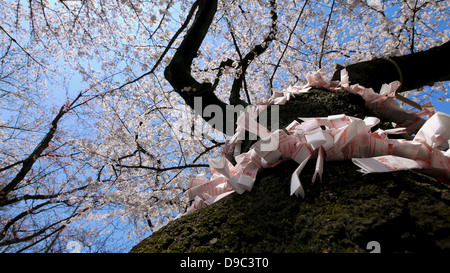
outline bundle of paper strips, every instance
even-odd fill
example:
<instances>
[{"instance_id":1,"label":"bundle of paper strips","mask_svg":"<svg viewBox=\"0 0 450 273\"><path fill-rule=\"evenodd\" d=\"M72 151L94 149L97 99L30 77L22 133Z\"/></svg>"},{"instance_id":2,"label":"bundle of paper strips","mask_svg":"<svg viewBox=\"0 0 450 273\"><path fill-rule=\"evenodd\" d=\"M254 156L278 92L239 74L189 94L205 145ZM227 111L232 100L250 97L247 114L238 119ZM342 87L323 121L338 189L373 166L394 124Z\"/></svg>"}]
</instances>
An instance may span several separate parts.
<instances>
[{"instance_id":1,"label":"bundle of paper strips","mask_svg":"<svg viewBox=\"0 0 450 273\"><path fill-rule=\"evenodd\" d=\"M254 108L238 116L236 134L227 140L222 150L223 157L208 160L213 174L209 181L203 173L192 179L187 194L193 202L187 213L209 205L234 192L241 194L252 189L257 174L264 168L273 167L286 160L295 160L299 165L292 175L290 189L291 194L304 197L305 193L299 178L301 171L310 159L317 158L313 182L322 176L324 161L350 160L359 167L362 173L387 172L410 169L419 170L436 177L445 182L450 180L450 115L435 111L431 103L424 104L419 112L402 109L394 99L396 90L400 85L399 81L383 85L379 94L358 84L350 85L345 69L341 71L341 82L325 82L320 71L306 74L308 83L301 87L290 87L280 92L276 92L269 98L264 100ZM374 132L370 129L381 121L375 117L367 117L363 120L342 114L325 117L309 118L298 117L302 122L294 121L285 128L288 133L279 129L271 132L255 120L259 113L274 104L282 105L298 94L307 92L312 88L326 88L333 91L347 91L361 96L366 102L366 106L378 115L391 121L396 125L396 129L384 130L379 129ZM258 135L260 139L245 153L241 153L240 146L242 137L246 130ZM389 139L387 134L416 134L412 140L400 139ZM237 163L233 165L228 159L232 155ZM428 119L422 119L426 115Z\"/></svg>"}]
</instances>

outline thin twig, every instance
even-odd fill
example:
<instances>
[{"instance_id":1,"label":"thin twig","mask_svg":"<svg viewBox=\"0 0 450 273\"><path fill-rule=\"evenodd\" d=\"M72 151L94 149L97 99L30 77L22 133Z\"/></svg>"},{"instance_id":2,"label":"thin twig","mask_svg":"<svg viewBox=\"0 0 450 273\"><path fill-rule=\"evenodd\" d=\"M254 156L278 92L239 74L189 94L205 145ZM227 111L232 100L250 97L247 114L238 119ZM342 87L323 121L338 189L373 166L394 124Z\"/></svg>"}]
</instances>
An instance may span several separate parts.
<instances>
[{"instance_id":1,"label":"thin twig","mask_svg":"<svg viewBox=\"0 0 450 273\"><path fill-rule=\"evenodd\" d=\"M320 52L318 65L319 69L321 68L322 64L322 60L324 52L325 43L327 35L328 29L331 19L335 3L335 0L333 0L331 8L327 22L323 36L323 38L321 48L321 52Z\"/></svg>"}]
</instances>

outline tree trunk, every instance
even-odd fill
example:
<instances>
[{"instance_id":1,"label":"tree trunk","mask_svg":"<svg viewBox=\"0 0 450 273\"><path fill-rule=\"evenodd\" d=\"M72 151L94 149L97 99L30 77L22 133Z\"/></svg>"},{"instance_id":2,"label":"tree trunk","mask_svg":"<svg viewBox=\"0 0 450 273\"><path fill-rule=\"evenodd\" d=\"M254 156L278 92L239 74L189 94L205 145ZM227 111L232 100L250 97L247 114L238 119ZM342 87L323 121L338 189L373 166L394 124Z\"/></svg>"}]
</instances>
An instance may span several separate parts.
<instances>
[{"instance_id":1,"label":"tree trunk","mask_svg":"<svg viewBox=\"0 0 450 273\"><path fill-rule=\"evenodd\" d=\"M273 168L265 169L258 175L252 191L240 195L236 193L202 209L171 222L134 247L131 252L369 252L366 245L371 241L377 241L381 247L381 252L427 252L450 251L450 187L425 175L410 171L362 175L351 161L325 162L322 182L310 183L314 170L314 162L309 162L300 176L305 192L305 198L289 196L290 178L298 163L291 161L287 161ZM358 96L345 92L337 93L316 89L300 95L280 107L280 129L298 117L326 116L343 113L361 118L371 114L364 106L364 101Z\"/></svg>"},{"instance_id":2,"label":"tree trunk","mask_svg":"<svg viewBox=\"0 0 450 273\"><path fill-rule=\"evenodd\" d=\"M325 162L322 181L311 184L311 179L314 172L314 163L308 163L300 176L306 195L304 199L290 195L290 178L298 163L291 161L286 161L276 167L264 170L258 174L252 191L240 195L235 193L209 206L171 222L134 247L131 252L366 252L369 241L378 241L382 252L425 252L450 251L450 187L425 175L410 171L362 175L350 161ZM366 87L371 87L378 92L382 84L398 80L402 82L402 91L445 80L450 80L450 69L438 67L436 63L450 58L449 42L443 45L423 52L385 59L378 59L347 66L351 83L358 83ZM193 107L194 97L200 96L203 100L202 110L210 104L219 105L223 110L226 104L218 99L214 93L220 78L220 72L214 83L199 83L192 77L190 67L213 19L218 1L197 0L198 9L195 19L181 44L165 71L165 77L187 104ZM343 113L354 117L376 116L365 107L365 103L360 96L348 93L314 89L308 93L299 95L280 107L280 128L283 128L299 117L321 117ZM246 55L252 60L265 51L258 45ZM240 88L232 88L230 95L230 104L246 104L242 102L232 102L232 97L239 97ZM277 14L273 7L271 34L276 31ZM233 62L227 60L220 63L220 69L229 66ZM243 143L243 151L247 150L252 142ZM339 79L339 73L335 73L334 79ZM266 48L271 40L267 40Z\"/></svg>"}]
</instances>

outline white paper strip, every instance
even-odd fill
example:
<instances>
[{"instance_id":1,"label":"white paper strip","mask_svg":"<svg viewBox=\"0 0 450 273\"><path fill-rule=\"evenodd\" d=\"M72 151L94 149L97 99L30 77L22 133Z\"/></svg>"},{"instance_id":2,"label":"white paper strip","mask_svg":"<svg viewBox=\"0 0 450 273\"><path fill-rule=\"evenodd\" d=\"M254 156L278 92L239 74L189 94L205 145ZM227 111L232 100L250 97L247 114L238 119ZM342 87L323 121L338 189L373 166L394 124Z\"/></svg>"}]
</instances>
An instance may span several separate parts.
<instances>
[{"instance_id":1,"label":"white paper strip","mask_svg":"<svg viewBox=\"0 0 450 273\"><path fill-rule=\"evenodd\" d=\"M395 171L411 169L421 169L421 165L414 160L396 156L388 155L383 156L368 158L352 158L352 162L356 165L362 169L360 171L366 174L369 173L378 173Z\"/></svg>"},{"instance_id":2,"label":"white paper strip","mask_svg":"<svg viewBox=\"0 0 450 273\"><path fill-rule=\"evenodd\" d=\"M235 136L227 139L222 151L226 157L208 160L213 175L208 182L204 174L198 175L191 180L187 194L194 201L188 212L207 206L234 192L241 194L252 189L257 175L263 168L273 167L283 161L292 159L299 164L291 177L290 193L304 197L305 193L299 175L310 158L318 157L312 181L322 177L324 161L351 159L365 174L396 171L410 169L420 169L443 180L450 180L450 115L443 113L436 113L431 103L423 104L421 112L415 113L401 109L394 99L399 83L395 82L383 85L379 95L371 89L358 85L350 85L348 75L344 68L341 72L341 81L330 83L324 80L321 71L306 74L308 84L302 87L290 87L282 91L275 91L272 97L261 100L261 104L239 115ZM312 87L327 88L332 91L342 91L342 87L349 92L360 95L366 102L367 107L397 124L399 128L384 130L379 129L372 133L371 128L377 125L381 119L374 117L367 117L363 120L342 114L325 117L300 118L303 122L294 121L286 127L287 133L282 130L277 130L272 133L256 121L258 114L272 104L285 104L291 97L308 91ZM241 153L240 146L246 130L261 137L246 153ZM417 133L413 140L397 139L389 139L387 134L403 134L406 133ZM234 167L226 158L234 157L236 162ZM430 118L426 121L420 118L425 116Z\"/></svg>"}]
</instances>

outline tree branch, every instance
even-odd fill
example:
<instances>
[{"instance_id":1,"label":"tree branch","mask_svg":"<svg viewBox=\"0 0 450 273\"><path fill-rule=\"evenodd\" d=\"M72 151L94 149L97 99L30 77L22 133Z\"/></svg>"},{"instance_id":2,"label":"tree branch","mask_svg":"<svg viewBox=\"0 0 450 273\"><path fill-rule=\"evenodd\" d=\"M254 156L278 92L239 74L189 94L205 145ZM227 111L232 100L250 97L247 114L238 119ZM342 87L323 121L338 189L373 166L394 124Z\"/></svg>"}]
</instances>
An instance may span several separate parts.
<instances>
[{"instance_id":1,"label":"tree branch","mask_svg":"<svg viewBox=\"0 0 450 273\"><path fill-rule=\"evenodd\" d=\"M87 186L88 185L77 188L76 188L66 192L53 194L40 194L32 195L26 194L20 197L16 197L11 199L9 199L4 202L0 202L0 206L4 206L12 204L20 201L33 200L38 200L53 199L60 196L64 195L68 195L73 193L79 191L83 190L87 188Z\"/></svg>"},{"instance_id":2,"label":"tree branch","mask_svg":"<svg viewBox=\"0 0 450 273\"><path fill-rule=\"evenodd\" d=\"M241 104L242 100L239 99L239 92L242 87L243 82L245 85L245 74L247 69L251 63L255 59L266 51L272 41L276 39L276 34L278 29L277 24L278 15L276 11L276 0L270 0L270 11L272 23L268 35L264 39L262 43L255 46L242 58L240 54L241 61L240 64L242 70L240 75L233 83L230 98L230 103L234 105ZM246 93L249 102L250 104L250 99L247 92Z\"/></svg>"},{"instance_id":3,"label":"tree branch","mask_svg":"<svg viewBox=\"0 0 450 273\"><path fill-rule=\"evenodd\" d=\"M398 92L403 92L413 90L425 86L432 86L434 83L442 81L450 81L450 67L442 64L446 61L450 59L450 41L441 45L424 51L401 56L391 57L392 62L387 59L382 59L378 58L373 60L356 63L345 67L348 72L351 83L355 84L357 83L368 88L373 88L375 92L379 92L382 84L391 82L397 80L402 81L402 85ZM340 69L334 73L332 80L340 80ZM397 64L399 69L393 64Z\"/></svg>"},{"instance_id":4,"label":"tree branch","mask_svg":"<svg viewBox=\"0 0 450 273\"><path fill-rule=\"evenodd\" d=\"M190 11L194 12L196 7L198 9L196 14L195 19L172 59L164 71L164 75L167 81L171 84L174 89L192 109L197 110L194 106L194 97L199 97L202 99L202 113L197 113L201 115L205 121L209 121L213 117L203 117L203 111L208 105L216 105L220 107L225 114L227 104L222 101L214 94L215 86L208 82L199 83L191 74L191 65L205 37L211 24L217 9L217 0L197 0ZM223 124L225 124L225 115L223 115ZM185 91L187 86L191 91ZM216 128L225 131L225 128Z\"/></svg>"},{"instance_id":5,"label":"tree branch","mask_svg":"<svg viewBox=\"0 0 450 273\"><path fill-rule=\"evenodd\" d=\"M336 0L333 0L329 15L325 28L323 36L323 38L321 46L321 51L319 55L319 59L318 64L319 70L322 66L322 60L324 53L325 44L328 30L332 15L334 9L335 1Z\"/></svg>"},{"instance_id":6,"label":"tree branch","mask_svg":"<svg viewBox=\"0 0 450 273\"><path fill-rule=\"evenodd\" d=\"M285 47L280 58L279 58L277 63L271 76L269 82L270 89L272 90L273 86L273 80L277 71L286 52L289 47L289 44L296 29L304 10L308 2L308 0L306 0L299 14L294 26L292 30L289 34L288 39L285 45Z\"/></svg>"},{"instance_id":7,"label":"tree branch","mask_svg":"<svg viewBox=\"0 0 450 273\"><path fill-rule=\"evenodd\" d=\"M67 106L65 105L60 108L58 113L51 123L50 128L48 132L35 149L26 159L22 161L22 167L13 179L5 186L0 190L0 204L6 202L8 193L14 190L17 185L25 178L26 174L30 171L36 160L40 157L43 152L48 146L50 142L53 138L60 120L67 112Z\"/></svg>"},{"instance_id":8,"label":"tree branch","mask_svg":"<svg viewBox=\"0 0 450 273\"><path fill-rule=\"evenodd\" d=\"M150 166L138 165L127 165L117 164L116 166L124 168L135 169L139 169L139 168L157 171L160 172L168 171L173 170L191 168L206 167L210 167L209 166L208 164L189 164L185 165L168 167L164 168L159 168Z\"/></svg>"},{"instance_id":9,"label":"tree branch","mask_svg":"<svg viewBox=\"0 0 450 273\"><path fill-rule=\"evenodd\" d=\"M166 68L164 73L165 77L175 90L184 100L186 104L196 111L201 110L202 112L196 114L202 114L204 109L211 104L220 107L225 114L227 104L220 100L214 93L218 83L218 79L215 80L214 85L208 82L199 83L191 74L191 67L193 60L197 57L197 53L207 33L217 10L217 0L199 0L193 5L198 7L195 19L172 59ZM269 33L264 39L262 43L257 45L244 56L241 59L240 66L242 70L241 75L234 81L231 92L230 103L234 105L240 104L246 106L247 104L241 100L235 100L236 95L240 90L244 81L245 73L251 62L257 57L266 51L270 44L275 38L277 31L277 25L276 0L270 0L270 9L272 24ZM200 97L202 102L201 107L194 107L194 97ZM218 76L222 75L220 68L230 65L228 60L221 63L219 69ZM215 128L225 133L231 132L222 126L222 128ZM204 120L208 122L215 117L208 117L201 115ZM227 124L226 115L223 115L223 125ZM210 124L215 127L216 124Z\"/></svg>"},{"instance_id":10,"label":"tree branch","mask_svg":"<svg viewBox=\"0 0 450 273\"><path fill-rule=\"evenodd\" d=\"M10 40L14 43L29 57L35 62L39 65L45 68L45 65L44 65L33 57L30 53L27 52L25 48L24 48L18 43L16 39L14 39L0 24L0 30L6 34Z\"/></svg>"},{"instance_id":11,"label":"tree branch","mask_svg":"<svg viewBox=\"0 0 450 273\"><path fill-rule=\"evenodd\" d=\"M240 97L240 92L242 85L243 80L245 84L245 72L241 70L239 77L234 80L230 93L230 97L229 98L230 104L235 105L242 105L247 106L247 103L241 100ZM243 63L243 57L238 45L234 32L229 21L227 20L228 25L234 46L239 58L239 63L238 67L241 67ZM245 92L247 96L247 100L249 105L251 103L247 88L245 87Z\"/></svg>"}]
</instances>

